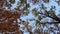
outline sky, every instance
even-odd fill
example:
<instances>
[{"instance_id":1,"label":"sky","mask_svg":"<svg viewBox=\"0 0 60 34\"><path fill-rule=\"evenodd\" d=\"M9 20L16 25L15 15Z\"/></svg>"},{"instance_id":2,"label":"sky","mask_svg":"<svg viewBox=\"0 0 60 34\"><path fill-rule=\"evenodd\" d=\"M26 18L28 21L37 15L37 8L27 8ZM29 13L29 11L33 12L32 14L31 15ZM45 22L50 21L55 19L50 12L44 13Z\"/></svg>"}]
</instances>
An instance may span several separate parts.
<instances>
[{"instance_id":1,"label":"sky","mask_svg":"<svg viewBox=\"0 0 60 34\"><path fill-rule=\"evenodd\" d=\"M30 14L29 12L28 16L24 16L24 15L20 18L25 21L26 21L28 20L29 22L29 25L33 26L31 27L35 26L35 21L33 20L34 21L30 21L28 19L32 18L36 19L38 18L34 16L31 11L33 11L31 10L35 8L38 9L39 12L40 8L39 3L37 4L33 4L32 2L28 2L29 0L26 2L29 3L30 3L30 8L29 6ZM60 10L59 12L60 8L60 4L59 6L55 1L56 0L50 0L50 2L49 3L45 3L41 0L40 1L40 3L43 3L45 7L47 7L48 12L49 11L51 7L51 6L55 6L56 8L56 9L55 11L56 15L60 14ZM13 9L17 6L17 2L20 0L16 0L15 5L14 3L11 9ZM47 28L48 27L44 27L43 30L46 30ZM24 34L29 34L29 32L24 32ZM34 27L32 31L35 31L33 30L37 27ZM55 26L53 24L50 26ZM58 17L60 17L59 15ZM51 34L53 34L52 32ZM20 26L21 26L21 25L20 24Z\"/></svg>"}]
</instances>

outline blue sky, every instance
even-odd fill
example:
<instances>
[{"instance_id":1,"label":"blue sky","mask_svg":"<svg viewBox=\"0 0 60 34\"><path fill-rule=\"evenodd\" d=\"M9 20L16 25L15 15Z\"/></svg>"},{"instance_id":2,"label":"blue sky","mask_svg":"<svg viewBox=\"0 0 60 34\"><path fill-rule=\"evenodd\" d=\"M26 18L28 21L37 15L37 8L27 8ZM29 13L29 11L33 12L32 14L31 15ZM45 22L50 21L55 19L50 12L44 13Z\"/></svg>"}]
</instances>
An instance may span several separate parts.
<instances>
[{"instance_id":1,"label":"blue sky","mask_svg":"<svg viewBox=\"0 0 60 34\"><path fill-rule=\"evenodd\" d=\"M29 6L30 14L29 12L28 16L24 16L24 14L21 18L21 19L27 21L28 18L29 20L31 18L32 20L32 18L36 19L38 18L34 16L31 11L33 11L31 10L35 8L39 10L40 10L40 7L38 2L38 4L34 4L31 2L32 3L28 2L28 1L26 2L30 3L30 8ZM43 2L39 2L42 3L43 3L45 7L47 7L48 12L49 11L51 7L51 6L55 6L56 8L55 13L56 11L56 15L60 14L59 9L60 11L60 5L57 4L54 0L50 0L50 2L49 3L45 3L41 0ZM34 25L35 23L34 19L33 21L29 21L28 19L29 22L29 25L34 26L36 26ZM17 5L18 0L16 0L15 4L13 4L12 9L14 9ZM29 34L29 32L27 33L25 32L24 34ZM44 27L44 30L48 28ZM32 28L34 29L36 27ZM53 26L53 25L52 24L52 26ZM52 33L51 32L51 34L52 34Z\"/></svg>"}]
</instances>

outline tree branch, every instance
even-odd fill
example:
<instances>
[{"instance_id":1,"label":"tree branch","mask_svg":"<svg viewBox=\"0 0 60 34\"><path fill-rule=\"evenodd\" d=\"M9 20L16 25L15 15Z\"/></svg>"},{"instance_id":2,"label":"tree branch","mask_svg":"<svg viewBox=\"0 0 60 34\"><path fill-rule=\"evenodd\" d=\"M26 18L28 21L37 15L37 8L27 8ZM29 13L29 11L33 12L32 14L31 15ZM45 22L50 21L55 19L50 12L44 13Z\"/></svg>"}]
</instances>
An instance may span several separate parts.
<instances>
[{"instance_id":1,"label":"tree branch","mask_svg":"<svg viewBox=\"0 0 60 34\"><path fill-rule=\"evenodd\" d=\"M39 23L42 24L48 24L46 23L51 24L59 24L60 22L60 21L58 22L49 22Z\"/></svg>"},{"instance_id":2,"label":"tree branch","mask_svg":"<svg viewBox=\"0 0 60 34\"><path fill-rule=\"evenodd\" d=\"M58 17L56 16L55 18L51 16L45 14L39 13L41 14L51 18L57 21L60 21Z\"/></svg>"}]
</instances>

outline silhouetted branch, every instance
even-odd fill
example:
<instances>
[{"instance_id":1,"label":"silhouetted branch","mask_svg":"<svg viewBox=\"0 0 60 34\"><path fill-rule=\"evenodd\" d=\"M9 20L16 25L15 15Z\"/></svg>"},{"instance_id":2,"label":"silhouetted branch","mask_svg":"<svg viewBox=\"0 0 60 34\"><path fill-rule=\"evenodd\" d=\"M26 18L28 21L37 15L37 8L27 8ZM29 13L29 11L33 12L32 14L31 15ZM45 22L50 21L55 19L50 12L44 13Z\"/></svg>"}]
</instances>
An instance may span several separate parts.
<instances>
[{"instance_id":1,"label":"silhouetted branch","mask_svg":"<svg viewBox=\"0 0 60 34\"><path fill-rule=\"evenodd\" d=\"M39 13L40 14L44 15L48 17L52 18L52 19L60 22L59 18L56 16L55 18L51 16L45 14Z\"/></svg>"},{"instance_id":2,"label":"silhouetted branch","mask_svg":"<svg viewBox=\"0 0 60 34\"><path fill-rule=\"evenodd\" d=\"M51 24L59 24L60 22L46 22L42 23L42 22L39 24L48 24L46 23Z\"/></svg>"}]
</instances>

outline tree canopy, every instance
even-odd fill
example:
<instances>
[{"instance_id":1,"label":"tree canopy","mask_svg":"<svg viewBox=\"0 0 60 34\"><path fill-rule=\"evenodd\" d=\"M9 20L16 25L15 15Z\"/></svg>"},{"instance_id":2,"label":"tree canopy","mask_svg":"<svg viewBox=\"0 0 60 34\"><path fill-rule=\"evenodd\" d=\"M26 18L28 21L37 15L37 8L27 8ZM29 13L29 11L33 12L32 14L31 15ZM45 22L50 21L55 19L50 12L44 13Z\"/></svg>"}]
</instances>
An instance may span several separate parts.
<instances>
[{"instance_id":1,"label":"tree canopy","mask_svg":"<svg viewBox=\"0 0 60 34\"><path fill-rule=\"evenodd\" d=\"M5 34L60 34L60 12L59 14L60 10L60 0L0 0L0 33L3 34L4 33ZM27 32L28 33L26 33L26 32Z\"/></svg>"}]
</instances>

